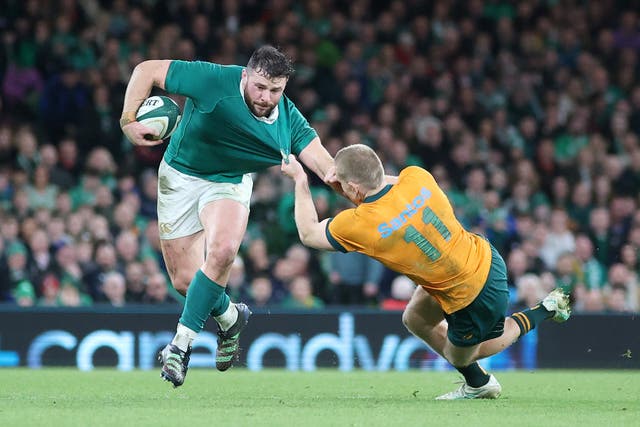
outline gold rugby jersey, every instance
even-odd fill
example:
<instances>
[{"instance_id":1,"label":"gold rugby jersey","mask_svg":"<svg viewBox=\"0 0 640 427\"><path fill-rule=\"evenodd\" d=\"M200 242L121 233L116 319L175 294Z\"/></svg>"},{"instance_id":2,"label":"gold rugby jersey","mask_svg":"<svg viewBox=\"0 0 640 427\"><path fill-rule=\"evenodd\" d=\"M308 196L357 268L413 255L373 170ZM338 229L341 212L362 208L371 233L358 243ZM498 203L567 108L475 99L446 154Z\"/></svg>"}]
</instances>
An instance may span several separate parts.
<instances>
[{"instance_id":1,"label":"gold rugby jersey","mask_svg":"<svg viewBox=\"0 0 640 427\"><path fill-rule=\"evenodd\" d=\"M460 310L470 304L481 291L488 276L491 263L491 248L489 242L482 237L465 230L455 217L452 205L431 174L422 168L411 166L400 172L397 184L387 186L377 194L366 198L359 206L341 212L327 223L326 236L335 249L344 252L357 251L378 260L389 268L408 277L427 291L436 299L447 314Z\"/></svg>"}]
</instances>

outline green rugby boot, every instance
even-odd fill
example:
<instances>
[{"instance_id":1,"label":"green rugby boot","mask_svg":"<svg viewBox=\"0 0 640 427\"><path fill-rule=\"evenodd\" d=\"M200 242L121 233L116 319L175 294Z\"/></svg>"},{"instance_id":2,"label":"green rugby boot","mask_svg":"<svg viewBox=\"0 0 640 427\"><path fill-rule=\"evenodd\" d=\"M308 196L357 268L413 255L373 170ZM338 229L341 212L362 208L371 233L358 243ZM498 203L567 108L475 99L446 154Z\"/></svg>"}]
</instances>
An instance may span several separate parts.
<instances>
[{"instance_id":1,"label":"green rugby boot","mask_svg":"<svg viewBox=\"0 0 640 427\"><path fill-rule=\"evenodd\" d=\"M187 371L191 353L191 347L185 352L179 349L176 345L169 344L158 354L158 359L162 364L161 377L165 380L171 382L175 388L181 386L184 382Z\"/></svg>"},{"instance_id":2,"label":"green rugby boot","mask_svg":"<svg viewBox=\"0 0 640 427\"><path fill-rule=\"evenodd\" d=\"M239 340L240 334L247 324L248 320L252 313L244 303L235 304L238 313L238 317L235 323L225 332L218 327L218 335L216 355L216 368L220 371L225 371L229 369L238 358L240 349L239 344Z\"/></svg>"}]
</instances>

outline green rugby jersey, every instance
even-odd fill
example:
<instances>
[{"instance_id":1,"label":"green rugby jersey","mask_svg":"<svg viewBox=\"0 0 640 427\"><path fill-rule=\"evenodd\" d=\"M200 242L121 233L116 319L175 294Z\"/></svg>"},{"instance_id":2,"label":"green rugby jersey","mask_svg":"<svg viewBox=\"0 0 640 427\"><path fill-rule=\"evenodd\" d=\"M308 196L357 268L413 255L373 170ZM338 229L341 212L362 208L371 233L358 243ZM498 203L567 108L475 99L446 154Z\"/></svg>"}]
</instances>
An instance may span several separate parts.
<instances>
[{"instance_id":1,"label":"green rugby jersey","mask_svg":"<svg viewBox=\"0 0 640 427\"><path fill-rule=\"evenodd\" d=\"M172 136L164 156L165 161L180 172L212 181L221 182L240 183L244 173L256 172L281 163L282 158L281 151L298 155L317 135L292 101L283 95L278 105L278 115L275 121L268 123L252 114L245 102L240 89L242 66L227 66L201 61L190 62L173 60L170 65L164 86L168 92L187 96L181 122Z\"/></svg>"}]
</instances>

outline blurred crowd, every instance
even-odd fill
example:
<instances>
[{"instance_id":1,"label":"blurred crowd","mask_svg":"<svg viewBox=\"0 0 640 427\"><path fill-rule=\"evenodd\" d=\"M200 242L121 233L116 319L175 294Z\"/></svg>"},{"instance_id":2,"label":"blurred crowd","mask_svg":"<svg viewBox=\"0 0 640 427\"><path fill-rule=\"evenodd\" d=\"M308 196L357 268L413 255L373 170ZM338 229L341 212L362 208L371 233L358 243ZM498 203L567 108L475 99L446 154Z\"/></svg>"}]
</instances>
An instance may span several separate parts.
<instances>
[{"instance_id":1,"label":"blurred crowd","mask_svg":"<svg viewBox=\"0 0 640 427\"><path fill-rule=\"evenodd\" d=\"M118 125L126 85L133 68L144 59L200 60L244 65L255 48L267 42L282 48L295 62L296 72L286 89L332 154L348 144L367 143L379 153L390 175L411 164L430 169L448 195L465 227L489 237L508 264L513 309L533 304L557 285L571 293L575 312L639 312L640 184L640 2L604 0L443 0L339 1L327 0L178 0L7 0L0 16L0 300L24 305L65 306L179 303L180 299L171 289L160 252L156 215L157 167L165 147L135 148L124 139ZM336 304L402 309L414 288L412 283L362 255L316 252L299 245L292 213L291 183L275 168L256 175L248 233L232 270L228 289L232 298L259 307L316 308ZM312 192L322 218L350 206L316 180Z\"/></svg>"}]
</instances>

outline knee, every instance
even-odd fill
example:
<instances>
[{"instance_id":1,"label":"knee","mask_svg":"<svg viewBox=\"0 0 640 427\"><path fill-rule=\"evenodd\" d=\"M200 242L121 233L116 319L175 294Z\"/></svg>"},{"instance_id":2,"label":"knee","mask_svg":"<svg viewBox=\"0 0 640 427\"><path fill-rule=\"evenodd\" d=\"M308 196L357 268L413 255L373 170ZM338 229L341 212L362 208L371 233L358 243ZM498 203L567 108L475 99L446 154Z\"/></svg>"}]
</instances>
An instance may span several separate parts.
<instances>
[{"instance_id":1,"label":"knee","mask_svg":"<svg viewBox=\"0 0 640 427\"><path fill-rule=\"evenodd\" d=\"M195 272L187 271L184 267L180 267L172 258L166 258L166 266L169 276L171 283L175 290L179 292L181 295L185 296L192 277Z\"/></svg>"},{"instance_id":2,"label":"knee","mask_svg":"<svg viewBox=\"0 0 640 427\"><path fill-rule=\"evenodd\" d=\"M206 255L205 264L211 269L219 271L223 271L231 267L237 253L237 246L229 243L223 243L225 244L208 245Z\"/></svg>"},{"instance_id":3,"label":"knee","mask_svg":"<svg viewBox=\"0 0 640 427\"><path fill-rule=\"evenodd\" d=\"M413 334L418 335L433 330L438 327L441 319L425 314L417 309L413 304L409 304L402 315L402 321L407 330Z\"/></svg>"},{"instance_id":4,"label":"knee","mask_svg":"<svg viewBox=\"0 0 640 427\"><path fill-rule=\"evenodd\" d=\"M414 333L418 328L419 319L410 307L407 307L402 315L402 321L404 325L410 332Z\"/></svg>"},{"instance_id":5,"label":"knee","mask_svg":"<svg viewBox=\"0 0 640 427\"><path fill-rule=\"evenodd\" d=\"M184 296L186 293L193 276L192 272L188 272L184 270L178 270L171 275L171 278L173 286L178 292Z\"/></svg>"}]
</instances>

